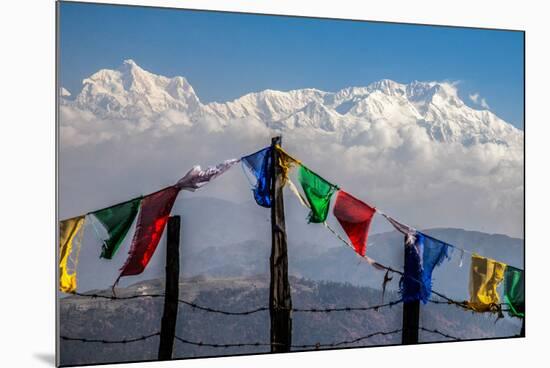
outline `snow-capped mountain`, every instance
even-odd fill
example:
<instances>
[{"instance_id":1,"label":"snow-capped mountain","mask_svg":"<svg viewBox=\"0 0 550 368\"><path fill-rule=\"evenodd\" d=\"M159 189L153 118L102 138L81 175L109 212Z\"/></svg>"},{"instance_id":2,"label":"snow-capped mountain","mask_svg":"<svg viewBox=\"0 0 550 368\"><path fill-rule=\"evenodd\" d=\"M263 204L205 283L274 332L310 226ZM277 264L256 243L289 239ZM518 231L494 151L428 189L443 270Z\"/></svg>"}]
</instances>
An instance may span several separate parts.
<instances>
[{"instance_id":1,"label":"snow-capped mountain","mask_svg":"<svg viewBox=\"0 0 550 368\"><path fill-rule=\"evenodd\" d=\"M456 142L468 146L480 143L495 143L515 148L522 147L523 132L504 121L488 110L476 110L466 105L459 97L455 85L443 82L413 82L409 84L402 84L389 80L382 80L363 87L349 87L336 92L327 92L311 88L288 91L268 90L247 94L235 100L222 103L201 103L192 86L181 76L170 78L154 74L143 69L131 60L127 60L116 70L102 69L83 81L83 89L73 98L64 88L61 97L61 105L89 112L101 119L122 119L136 122L145 118L154 122L156 117L166 112L175 111L181 114L184 123L195 123L206 117L218 122L222 127L237 119L257 119L273 130L282 131L298 128L313 129L319 132L336 135L339 140L349 140L374 128L379 129L400 130L415 126L424 128L431 139L440 142Z\"/></svg>"}]
</instances>

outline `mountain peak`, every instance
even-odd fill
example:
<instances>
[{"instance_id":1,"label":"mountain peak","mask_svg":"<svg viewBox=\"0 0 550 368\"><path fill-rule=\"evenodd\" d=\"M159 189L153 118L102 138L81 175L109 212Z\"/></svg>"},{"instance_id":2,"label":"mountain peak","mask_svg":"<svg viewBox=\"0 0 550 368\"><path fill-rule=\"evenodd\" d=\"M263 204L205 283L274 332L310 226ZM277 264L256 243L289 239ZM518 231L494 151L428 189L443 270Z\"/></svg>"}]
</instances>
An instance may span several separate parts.
<instances>
[{"instance_id":1,"label":"mountain peak","mask_svg":"<svg viewBox=\"0 0 550 368\"><path fill-rule=\"evenodd\" d=\"M382 80L369 84L368 89L372 91L378 90L388 95L395 96L403 96L405 93L405 85L401 84L389 79L382 79Z\"/></svg>"},{"instance_id":2,"label":"mountain peak","mask_svg":"<svg viewBox=\"0 0 550 368\"><path fill-rule=\"evenodd\" d=\"M123 65L132 66L130 67L138 66L134 60L132 59L127 59L123 61Z\"/></svg>"},{"instance_id":3,"label":"mountain peak","mask_svg":"<svg viewBox=\"0 0 550 368\"><path fill-rule=\"evenodd\" d=\"M168 110L184 111L188 113L192 113L201 108L200 102L192 87L184 77L178 77L170 78L152 73L143 69L133 59L127 59L116 69L102 69L83 80L83 88L72 103L68 100L61 102L65 104L73 104L82 109L91 111L102 118L109 118L138 119L145 117L149 117Z\"/></svg>"},{"instance_id":4,"label":"mountain peak","mask_svg":"<svg viewBox=\"0 0 550 368\"><path fill-rule=\"evenodd\" d=\"M60 96L63 97L70 97L71 95L71 94L66 88L62 87L60 89Z\"/></svg>"},{"instance_id":5,"label":"mountain peak","mask_svg":"<svg viewBox=\"0 0 550 368\"><path fill-rule=\"evenodd\" d=\"M119 71L123 73L129 73L131 74L143 72L147 72L137 64L134 60L130 59L127 59L123 61L123 63L116 69Z\"/></svg>"},{"instance_id":6,"label":"mountain peak","mask_svg":"<svg viewBox=\"0 0 550 368\"><path fill-rule=\"evenodd\" d=\"M455 142L467 145L490 142L507 145L522 144L523 133L491 112L476 110L466 105L458 95L457 85L451 82L419 81L404 84L388 79L384 79L371 83L365 87L357 86L344 88L336 92L327 92L311 88L282 91L269 89L246 94L232 101L217 103L202 104L191 85L184 77L178 76L171 78L154 74L141 68L133 59L128 59L116 70L102 69L83 81L83 88L73 101L62 96L61 103L90 111L102 118L130 119L138 122L145 117L152 118L171 111L178 111L177 119L185 123L197 122L207 116L212 117L223 127L232 120L253 118L276 130L289 130L297 128L316 129L342 137L352 137L363 134L372 127L385 130L400 129L409 125L415 125L423 128L432 140L442 142Z\"/></svg>"}]
</instances>

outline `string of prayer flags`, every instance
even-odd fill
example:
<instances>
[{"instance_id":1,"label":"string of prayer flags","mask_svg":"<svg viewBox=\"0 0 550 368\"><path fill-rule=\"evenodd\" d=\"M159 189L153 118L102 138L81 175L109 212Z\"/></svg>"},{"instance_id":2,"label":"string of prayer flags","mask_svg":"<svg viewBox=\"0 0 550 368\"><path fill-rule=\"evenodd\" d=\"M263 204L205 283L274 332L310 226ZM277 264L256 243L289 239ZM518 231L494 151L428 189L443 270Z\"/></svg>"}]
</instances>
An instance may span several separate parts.
<instances>
[{"instance_id":1,"label":"string of prayer flags","mask_svg":"<svg viewBox=\"0 0 550 368\"><path fill-rule=\"evenodd\" d=\"M298 179L301 185L311 209L310 213L308 217L309 222L316 223L321 223L325 222L328 214L330 204L330 200L333 194L338 188L337 186L330 183L304 166L300 164Z\"/></svg>"},{"instance_id":2,"label":"string of prayer flags","mask_svg":"<svg viewBox=\"0 0 550 368\"><path fill-rule=\"evenodd\" d=\"M333 213L349 238L356 252L361 256L365 256L367 244L369 228L376 209L370 206L342 190L339 190L336 197Z\"/></svg>"},{"instance_id":3,"label":"string of prayer flags","mask_svg":"<svg viewBox=\"0 0 550 368\"><path fill-rule=\"evenodd\" d=\"M271 174L272 147L270 146L250 155L241 158L242 165L245 173L249 172L254 179L250 181L253 187L253 193L257 204L263 207L270 208L272 199L271 187ZM250 175L246 176L250 179Z\"/></svg>"},{"instance_id":4,"label":"string of prayer flags","mask_svg":"<svg viewBox=\"0 0 550 368\"><path fill-rule=\"evenodd\" d=\"M511 316L524 317L525 313L524 275L523 271L514 267L507 265L504 274L504 300L510 308L509 313Z\"/></svg>"},{"instance_id":5,"label":"string of prayer flags","mask_svg":"<svg viewBox=\"0 0 550 368\"><path fill-rule=\"evenodd\" d=\"M60 259L59 267L60 289L62 292L71 293L76 291L77 286L76 269L82 235L82 228L85 220L85 216L80 216L69 219L60 222L60 230L59 234L60 246L59 261ZM72 259L72 266L69 270L69 263L74 247L76 251Z\"/></svg>"},{"instance_id":6,"label":"string of prayer flags","mask_svg":"<svg viewBox=\"0 0 550 368\"><path fill-rule=\"evenodd\" d=\"M221 175L228 170L235 164L240 161L238 159L229 159L213 167L209 167L203 170L200 165L193 166L193 168L186 173L184 177L179 180L176 185L180 189L192 191L200 188L206 184L213 179Z\"/></svg>"},{"instance_id":7,"label":"string of prayer flags","mask_svg":"<svg viewBox=\"0 0 550 368\"><path fill-rule=\"evenodd\" d=\"M274 146L278 152L278 163L281 169L282 173L282 185L285 185L289 178L289 172L294 166L301 165L301 162L291 156L278 145Z\"/></svg>"},{"instance_id":8,"label":"string of prayer flags","mask_svg":"<svg viewBox=\"0 0 550 368\"><path fill-rule=\"evenodd\" d=\"M504 278L506 264L474 254L472 254L471 261L469 288L470 299L467 304L471 309L480 312L500 310L500 299L497 288Z\"/></svg>"},{"instance_id":9,"label":"string of prayer flags","mask_svg":"<svg viewBox=\"0 0 550 368\"><path fill-rule=\"evenodd\" d=\"M121 268L119 277L115 283L115 286L120 277L141 274L154 254L163 232L173 205L180 189L176 186L172 186L144 197L141 203L141 209L128 257L125 263Z\"/></svg>"},{"instance_id":10,"label":"string of prayer flags","mask_svg":"<svg viewBox=\"0 0 550 368\"><path fill-rule=\"evenodd\" d=\"M429 301L432 288L432 276L434 268L450 257L449 249L453 250L450 245L439 240L417 231L414 244L407 244L407 240L405 240L405 258L404 273L400 281L400 291L404 302L420 300L425 304Z\"/></svg>"},{"instance_id":11,"label":"string of prayer flags","mask_svg":"<svg viewBox=\"0 0 550 368\"><path fill-rule=\"evenodd\" d=\"M396 230L400 232L406 236L406 241L405 239L406 244L407 244L411 245L415 243L415 236L417 232L416 229L413 228L407 225L401 223L389 216L379 210L376 210L384 217L389 221Z\"/></svg>"},{"instance_id":12,"label":"string of prayer flags","mask_svg":"<svg viewBox=\"0 0 550 368\"><path fill-rule=\"evenodd\" d=\"M102 250L100 257L107 259L112 259L133 223L138 212L142 197L140 197L129 201L97 211L92 213L105 228L108 234L109 238L103 241Z\"/></svg>"}]
</instances>

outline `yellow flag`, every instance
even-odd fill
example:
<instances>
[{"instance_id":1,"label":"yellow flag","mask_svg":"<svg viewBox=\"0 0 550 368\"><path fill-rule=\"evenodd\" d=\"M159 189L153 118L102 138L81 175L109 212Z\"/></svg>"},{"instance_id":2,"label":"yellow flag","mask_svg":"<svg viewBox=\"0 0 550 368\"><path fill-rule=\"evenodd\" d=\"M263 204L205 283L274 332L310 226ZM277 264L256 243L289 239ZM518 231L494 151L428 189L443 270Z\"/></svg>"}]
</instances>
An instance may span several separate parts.
<instances>
[{"instance_id":1,"label":"yellow flag","mask_svg":"<svg viewBox=\"0 0 550 368\"><path fill-rule=\"evenodd\" d=\"M278 158L279 156L279 166L281 167L283 179L283 185L285 185L288 180L288 176L291 169L296 165L300 165L301 163L300 161L294 158L287 153L278 145L274 148L276 148L279 153Z\"/></svg>"},{"instance_id":2,"label":"yellow flag","mask_svg":"<svg viewBox=\"0 0 550 368\"><path fill-rule=\"evenodd\" d=\"M76 265L80 247L81 235L81 229L84 222L85 216L80 216L65 220L60 222L60 247L59 264L60 270L59 274L60 282L60 290L69 293L76 291ZM72 271L70 271L68 265L73 248L74 247L78 248L77 249L74 260L72 260Z\"/></svg>"},{"instance_id":3,"label":"yellow flag","mask_svg":"<svg viewBox=\"0 0 550 368\"><path fill-rule=\"evenodd\" d=\"M468 303L469 307L476 311L480 312L499 309L500 304L500 298L497 289L498 285L503 281L506 264L490 259L482 257L474 253L471 259L470 280L469 284L470 300Z\"/></svg>"}]
</instances>

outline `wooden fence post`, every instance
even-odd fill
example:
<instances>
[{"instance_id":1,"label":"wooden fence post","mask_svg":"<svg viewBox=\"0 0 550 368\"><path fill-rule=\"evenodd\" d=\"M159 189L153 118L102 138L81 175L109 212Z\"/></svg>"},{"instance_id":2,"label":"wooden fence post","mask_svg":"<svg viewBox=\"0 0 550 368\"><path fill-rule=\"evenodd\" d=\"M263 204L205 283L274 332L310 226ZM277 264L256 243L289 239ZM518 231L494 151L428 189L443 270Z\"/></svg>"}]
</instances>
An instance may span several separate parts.
<instances>
[{"instance_id":1,"label":"wooden fence post","mask_svg":"<svg viewBox=\"0 0 550 368\"><path fill-rule=\"evenodd\" d=\"M291 309L292 307L290 286L288 278L288 264L286 230L285 225L282 178L282 172L280 166L278 165L279 153L275 148L276 145L281 145L281 136L272 138L271 175L272 179L271 184L272 201L271 208L272 242L272 250L270 260L270 299L271 339L271 352L277 353L290 351L292 336L292 326Z\"/></svg>"},{"instance_id":2,"label":"wooden fence post","mask_svg":"<svg viewBox=\"0 0 550 368\"><path fill-rule=\"evenodd\" d=\"M167 234L166 265L164 309L161 324L160 340L158 356L158 360L168 360L172 359L172 355L178 311L179 285L179 251L180 229L180 216L173 216L168 218Z\"/></svg>"}]
</instances>

